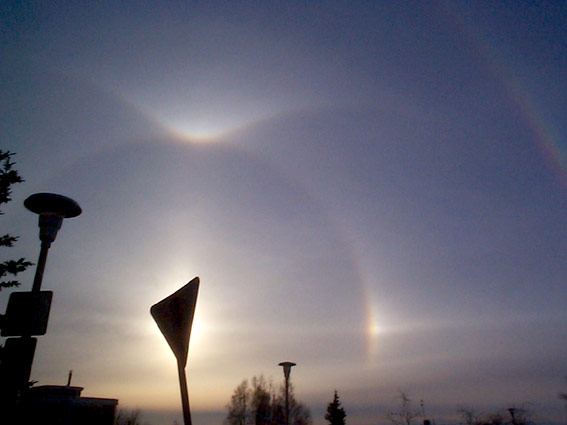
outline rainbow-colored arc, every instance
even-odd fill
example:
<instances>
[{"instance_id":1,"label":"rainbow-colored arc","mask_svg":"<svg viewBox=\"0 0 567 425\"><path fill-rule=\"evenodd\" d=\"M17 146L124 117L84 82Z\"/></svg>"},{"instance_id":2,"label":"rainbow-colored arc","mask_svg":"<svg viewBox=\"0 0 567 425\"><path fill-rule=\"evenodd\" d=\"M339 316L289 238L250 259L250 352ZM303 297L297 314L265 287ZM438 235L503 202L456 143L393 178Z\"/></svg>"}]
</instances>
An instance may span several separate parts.
<instances>
[{"instance_id":1,"label":"rainbow-colored arc","mask_svg":"<svg viewBox=\"0 0 567 425\"><path fill-rule=\"evenodd\" d=\"M506 91L511 102L515 106L528 127L532 131L534 140L545 161L552 170L558 180L560 187L567 190L567 143L558 130L538 105L529 92L528 87L513 70L513 68L506 59L505 49L496 47L499 43L492 39L481 29L480 25L465 19L464 14L457 10L457 5L453 2L441 2L441 9L450 19L461 33L469 42L478 56L479 60L485 67L500 83Z\"/></svg>"}]
</instances>

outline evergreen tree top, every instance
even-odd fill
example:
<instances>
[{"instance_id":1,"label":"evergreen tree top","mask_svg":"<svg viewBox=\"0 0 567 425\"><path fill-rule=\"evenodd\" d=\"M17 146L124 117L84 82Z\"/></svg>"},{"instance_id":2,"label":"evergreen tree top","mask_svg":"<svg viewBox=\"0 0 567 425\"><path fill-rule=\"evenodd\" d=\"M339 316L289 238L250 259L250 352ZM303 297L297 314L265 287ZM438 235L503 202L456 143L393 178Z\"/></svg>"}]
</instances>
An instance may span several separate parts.
<instances>
[{"instance_id":1,"label":"evergreen tree top","mask_svg":"<svg viewBox=\"0 0 567 425\"><path fill-rule=\"evenodd\" d=\"M327 408L327 412L325 418L330 425L346 425L345 417L346 419L346 413L344 409L341 404L337 391L335 389L333 400L328 404Z\"/></svg>"}]
</instances>

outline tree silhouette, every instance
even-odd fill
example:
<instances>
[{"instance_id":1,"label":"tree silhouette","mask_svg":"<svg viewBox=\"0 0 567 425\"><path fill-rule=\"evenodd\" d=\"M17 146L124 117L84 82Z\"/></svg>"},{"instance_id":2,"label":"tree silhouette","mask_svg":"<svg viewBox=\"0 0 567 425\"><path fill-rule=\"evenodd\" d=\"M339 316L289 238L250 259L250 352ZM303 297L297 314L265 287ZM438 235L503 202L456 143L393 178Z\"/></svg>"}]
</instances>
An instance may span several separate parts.
<instances>
[{"instance_id":1,"label":"tree silhouette","mask_svg":"<svg viewBox=\"0 0 567 425\"><path fill-rule=\"evenodd\" d=\"M524 404L519 407L514 406L506 409L502 409L492 412L484 414L477 414L471 409L460 406L457 411L462 420L464 425L528 425L533 424L532 419L532 413Z\"/></svg>"},{"instance_id":2,"label":"tree silhouette","mask_svg":"<svg viewBox=\"0 0 567 425\"><path fill-rule=\"evenodd\" d=\"M249 400L250 394L247 380L243 380L236 388L232 394L230 402L227 406L228 412L224 422L227 425L245 425L248 423L247 419L247 415L249 407Z\"/></svg>"},{"instance_id":3,"label":"tree silhouette","mask_svg":"<svg viewBox=\"0 0 567 425\"><path fill-rule=\"evenodd\" d=\"M464 425L482 425L483 419L471 409L460 405L457 409L457 413L462 419Z\"/></svg>"},{"instance_id":4,"label":"tree silhouette","mask_svg":"<svg viewBox=\"0 0 567 425\"><path fill-rule=\"evenodd\" d=\"M567 411L567 392L561 392L558 394L558 398L566 403L565 408ZM565 379L567 380L567 376Z\"/></svg>"},{"instance_id":5,"label":"tree silhouette","mask_svg":"<svg viewBox=\"0 0 567 425\"><path fill-rule=\"evenodd\" d=\"M0 150L0 204L8 203L11 199L11 187L13 184L20 183L24 181L19 174L17 170L13 169L14 163L9 160L13 154L9 151ZM33 264L23 258L15 260L7 260L0 263L0 279L7 275L11 275L15 276L26 269ZM19 237L6 234L0 237L0 246L7 247L12 247ZM2 280L0 283L0 290L3 288L15 287L20 285L19 281L15 280ZM3 211L0 211L0 215L2 215Z\"/></svg>"},{"instance_id":6,"label":"tree silhouette","mask_svg":"<svg viewBox=\"0 0 567 425\"><path fill-rule=\"evenodd\" d=\"M293 384L289 383L289 425L312 425L312 419L309 409L302 403L296 400L294 393L294 389ZM275 407L277 407L282 414L279 418L275 415L273 423L275 425L281 425L285 424L285 385L281 385L278 396L274 398L273 402Z\"/></svg>"},{"instance_id":7,"label":"tree silhouette","mask_svg":"<svg viewBox=\"0 0 567 425\"><path fill-rule=\"evenodd\" d=\"M269 425L273 419L273 413L272 392L271 384L267 383L262 375L259 377L253 377L251 382L252 386L250 401L251 416L252 416L254 425Z\"/></svg>"},{"instance_id":8,"label":"tree silhouette","mask_svg":"<svg viewBox=\"0 0 567 425\"><path fill-rule=\"evenodd\" d=\"M331 425L345 425L345 421L346 413L344 409L341 404L337 391L335 389L334 393L334 397L332 401L328 404L327 408L327 412L325 418L329 423Z\"/></svg>"},{"instance_id":9,"label":"tree silhouette","mask_svg":"<svg viewBox=\"0 0 567 425\"><path fill-rule=\"evenodd\" d=\"M285 425L285 387L283 386L276 392L271 383L266 381L265 377L261 376L252 378L249 385L247 380L243 380L235 389L227 406L227 415L224 421L225 425ZM290 383L289 390L289 415L290 425L311 425L311 416L309 410L301 403L296 400L293 394L293 387Z\"/></svg>"},{"instance_id":10,"label":"tree silhouette","mask_svg":"<svg viewBox=\"0 0 567 425\"><path fill-rule=\"evenodd\" d=\"M524 404L520 406L513 406L505 410L510 415L510 420L506 422L515 425L528 425L532 424L532 417L533 415L530 409Z\"/></svg>"},{"instance_id":11,"label":"tree silhouette","mask_svg":"<svg viewBox=\"0 0 567 425\"><path fill-rule=\"evenodd\" d=\"M399 394L397 398L400 400L400 405L398 410L390 413L388 416L388 418L393 425L412 425L414 419L420 416L420 412L413 408L411 399L407 393L403 391L399 390Z\"/></svg>"},{"instance_id":12,"label":"tree silhouette","mask_svg":"<svg viewBox=\"0 0 567 425\"><path fill-rule=\"evenodd\" d=\"M140 409L137 409L130 411L119 409L115 417L114 425L142 425L142 415Z\"/></svg>"}]
</instances>

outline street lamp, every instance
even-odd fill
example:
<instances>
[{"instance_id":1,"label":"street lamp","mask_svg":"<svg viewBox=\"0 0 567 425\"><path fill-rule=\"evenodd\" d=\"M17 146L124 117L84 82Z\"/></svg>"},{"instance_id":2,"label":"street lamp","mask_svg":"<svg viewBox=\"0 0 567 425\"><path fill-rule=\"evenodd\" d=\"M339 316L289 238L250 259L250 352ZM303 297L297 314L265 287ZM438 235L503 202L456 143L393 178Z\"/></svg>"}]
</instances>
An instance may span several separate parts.
<instances>
[{"instance_id":1,"label":"street lamp","mask_svg":"<svg viewBox=\"0 0 567 425\"><path fill-rule=\"evenodd\" d=\"M512 420L512 425L516 425L516 421L515 414L517 409L515 408L509 408L506 410L510 413Z\"/></svg>"},{"instance_id":2,"label":"street lamp","mask_svg":"<svg viewBox=\"0 0 567 425\"><path fill-rule=\"evenodd\" d=\"M284 376L285 380L285 413L286 425L289 425L289 382L291 367L295 366L296 364L292 362L286 361L278 364L283 367Z\"/></svg>"},{"instance_id":3,"label":"street lamp","mask_svg":"<svg viewBox=\"0 0 567 425\"><path fill-rule=\"evenodd\" d=\"M0 404L9 405L17 400L19 394L27 387L33 362L37 340L32 336L44 335L46 331L52 297L52 291L41 291L41 287L48 251L51 244L55 239L64 219L79 216L82 211L78 204L73 200L61 195L46 193L39 193L29 196L24 202L25 208L39 215L39 221L41 248L31 292L13 292L10 296L6 312L2 319L0 336L17 336L21 338L8 338L5 342L0 369Z\"/></svg>"},{"instance_id":4,"label":"street lamp","mask_svg":"<svg viewBox=\"0 0 567 425\"><path fill-rule=\"evenodd\" d=\"M39 215L39 221L41 248L32 288L32 292L39 292L41 287L48 251L52 243L55 239L58 231L61 227L64 218L71 218L79 215L83 212L77 202L67 197L61 195L49 193L39 193L29 196L24 202L24 206L29 210Z\"/></svg>"}]
</instances>

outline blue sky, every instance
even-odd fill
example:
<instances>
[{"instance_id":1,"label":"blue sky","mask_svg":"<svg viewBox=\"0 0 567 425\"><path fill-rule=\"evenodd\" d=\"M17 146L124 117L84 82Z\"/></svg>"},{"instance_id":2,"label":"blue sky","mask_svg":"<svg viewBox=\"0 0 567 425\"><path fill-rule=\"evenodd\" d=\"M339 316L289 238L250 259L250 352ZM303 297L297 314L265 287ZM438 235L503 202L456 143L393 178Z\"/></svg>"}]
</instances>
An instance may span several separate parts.
<instances>
[{"instance_id":1,"label":"blue sky","mask_svg":"<svg viewBox=\"0 0 567 425\"><path fill-rule=\"evenodd\" d=\"M298 396L311 408L316 425L323 423L322 411L337 388L353 425L376 424L392 409L398 387L424 402L437 423L449 423L459 404L486 411L529 402L540 421L565 419L557 393L565 390L566 323L567 152L566 129L567 10L563 2L257 2L58 2L7 2L0 5L2 149L12 150L25 183L16 187L1 222L21 239L8 255L35 258L39 250L35 217L21 203L32 192L57 192L77 200L85 213L64 223L49 259L43 288L55 291L48 333L39 342L32 377L44 384L65 383L69 368L87 395L119 398L121 407L141 407L157 425L171 422L180 409L174 359L149 314L149 307L198 275L201 285L188 362L189 391L194 412L205 423L219 423L232 391L242 379L261 374L281 380L280 360L298 362L292 374ZM22 276L22 291L31 288L32 270ZM0 292L0 303L5 307L10 291ZM172 411L166 420L151 412Z\"/></svg>"}]
</instances>

